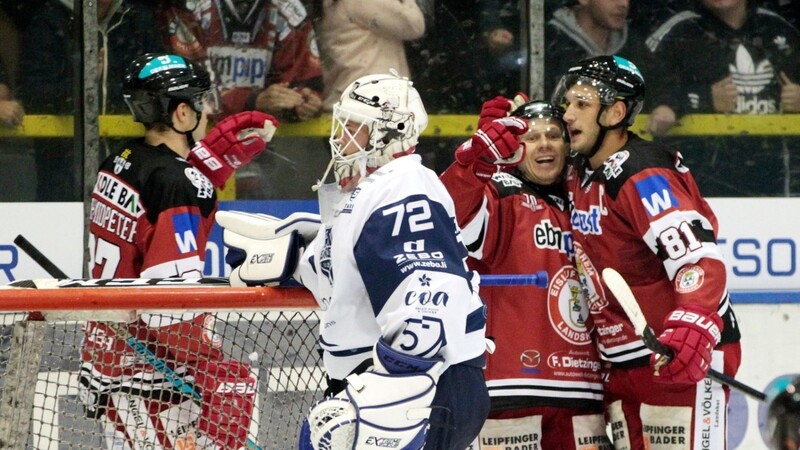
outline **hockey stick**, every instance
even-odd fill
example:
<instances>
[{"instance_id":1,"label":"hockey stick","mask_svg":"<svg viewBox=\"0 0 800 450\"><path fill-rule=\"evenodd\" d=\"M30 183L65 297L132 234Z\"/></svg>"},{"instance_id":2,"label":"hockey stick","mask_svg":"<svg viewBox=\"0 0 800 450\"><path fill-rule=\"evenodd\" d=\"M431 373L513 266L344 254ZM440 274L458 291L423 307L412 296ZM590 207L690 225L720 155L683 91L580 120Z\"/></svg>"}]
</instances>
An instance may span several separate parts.
<instances>
[{"instance_id":1,"label":"hockey stick","mask_svg":"<svg viewBox=\"0 0 800 450\"><path fill-rule=\"evenodd\" d=\"M662 344L647 323L646 319L628 284L618 272L611 268L605 268L602 273L603 280L619 302L634 327L635 333L641 337L646 347L652 351L661 355L668 363L675 355L671 348ZM707 378L735 389L761 402L765 402L766 398L765 394L741 382L730 376L713 369L708 370Z\"/></svg>"},{"instance_id":2,"label":"hockey stick","mask_svg":"<svg viewBox=\"0 0 800 450\"><path fill-rule=\"evenodd\" d=\"M202 399L202 395L189 383L183 380L165 361L160 359L143 343L130 334L126 328L112 321L105 324L124 340L128 346L141 356L155 369L163 374L166 380L174 386L180 392L198 399ZM13 242L54 278L65 279L70 278L22 235L18 235ZM254 450L262 450L255 442L248 438L246 442L247 447Z\"/></svg>"},{"instance_id":3,"label":"hockey stick","mask_svg":"<svg viewBox=\"0 0 800 450\"><path fill-rule=\"evenodd\" d=\"M19 248L29 256L52 277L58 279L66 279L70 277L62 271L24 237L22 235L18 235L13 241Z\"/></svg>"},{"instance_id":4,"label":"hockey stick","mask_svg":"<svg viewBox=\"0 0 800 450\"><path fill-rule=\"evenodd\" d=\"M125 278L93 279L71 279L64 275L55 275L62 272L49 273L60 281L53 287L62 288L126 287L134 288L149 287L211 287L230 286L229 278L217 277L193 278ZM531 285L543 288L547 287L548 275L545 270L530 274L480 275L482 286L520 286ZM9 286L20 287L34 287L32 280L21 280L10 283ZM280 288L301 287L303 285L291 280L280 284Z\"/></svg>"}]
</instances>

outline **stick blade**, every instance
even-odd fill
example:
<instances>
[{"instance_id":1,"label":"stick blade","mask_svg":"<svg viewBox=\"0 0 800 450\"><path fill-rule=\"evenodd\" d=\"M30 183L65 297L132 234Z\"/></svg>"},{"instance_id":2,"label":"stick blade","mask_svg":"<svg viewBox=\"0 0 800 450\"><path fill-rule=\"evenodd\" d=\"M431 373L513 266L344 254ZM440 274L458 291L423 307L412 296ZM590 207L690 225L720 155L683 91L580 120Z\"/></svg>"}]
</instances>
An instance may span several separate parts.
<instances>
[{"instance_id":1,"label":"stick blade","mask_svg":"<svg viewBox=\"0 0 800 450\"><path fill-rule=\"evenodd\" d=\"M602 272L602 278L622 307L632 324L637 335L642 336L647 328L647 322L629 286L622 276L614 268L605 268Z\"/></svg>"}]
</instances>

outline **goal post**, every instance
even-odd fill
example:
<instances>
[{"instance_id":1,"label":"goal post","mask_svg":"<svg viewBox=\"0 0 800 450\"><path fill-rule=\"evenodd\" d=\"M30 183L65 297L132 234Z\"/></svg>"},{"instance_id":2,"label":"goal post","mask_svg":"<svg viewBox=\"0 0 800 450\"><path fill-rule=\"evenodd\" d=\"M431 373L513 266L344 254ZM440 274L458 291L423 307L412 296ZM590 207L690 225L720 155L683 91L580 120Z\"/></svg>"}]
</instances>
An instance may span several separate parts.
<instances>
[{"instance_id":1,"label":"goal post","mask_svg":"<svg viewBox=\"0 0 800 450\"><path fill-rule=\"evenodd\" d=\"M319 318L314 298L304 288L193 287L90 287L41 289L0 288L0 449L110 449L101 421L87 416L79 396L78 381L82 365L81 350L86 338L86 323L102 321L116 323L111 329L128 323L140 314L158 314L175 315L190 312L205 312L214 318L203 322L203 330L219 347L225 359L248 363L250 376L257 382L246 448L275 449L296 449L298 431L305 415L326 386L317 345ZM177 393L176 385L186 382L193 389L194 378L185 373L157 343L140 338L143 353L136 353L127 363L147 367L148 375L137 380L159 380ZM191 406L196 399L176 394L175 398L189 398L187 413L164 415L166 421L186 422L166 426L165 435L187 436L186 430L196 425L199 406ZM163 435L155 448L192 449L194 442L180 438L164 440ZM180 379L173 385L171 375ZM27 314L39 310L43 315Z\"/></svg>"}]
</instances>

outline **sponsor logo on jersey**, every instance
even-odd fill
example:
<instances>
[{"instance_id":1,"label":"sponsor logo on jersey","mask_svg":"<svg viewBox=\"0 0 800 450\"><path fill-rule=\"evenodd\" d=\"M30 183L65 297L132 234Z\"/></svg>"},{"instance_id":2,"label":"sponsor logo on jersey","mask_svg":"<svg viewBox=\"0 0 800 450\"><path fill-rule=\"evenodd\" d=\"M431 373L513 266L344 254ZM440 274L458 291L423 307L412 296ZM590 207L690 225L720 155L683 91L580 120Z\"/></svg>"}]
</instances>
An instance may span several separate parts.
<instances>
[{"instance_id":1,"label":"sponsor logo on jersey","mask_svg":"<svg viewBox=\"0 0 800 450\"><path fill-rule=\"evenodd\" d=\"M121 211L135 218L140 217L144 212L139 199L139 193L132 187L121 180L105 172L100 172L93 190L93 194L107 201Z\"/></svg>"},{"instance_id":2,"label":"sponsor logo on jersey","mask_svg":"<svg viewBox=\"0 0 800 450\"><path fill-rule=\"evenodd\" d=\"M601 365L600 361L592 358L588 353L568 351L560 351L552 353L548 356L547 361L548 366L552 369L588 369L595 372L599 372Z\"/></svg>"},{"instance_id":3,"label":"sponsor logo on jersey","mask_svg":"<svg viewBox=\"0 0 800 450\"><path fill-rule=\"evenodd\" d=\"M436 313L439 306L446 307L449 300L449 296L446 292L423 289L421 290L411 290L406 293L405 300L405 304L409 306L417 305L423 308L416 307L417 311ZM418 280L421 287L430 287L432 279L427 274L423 274Z\"/></svg>"},{"instance_id":4,"label":"sponsor logo on jersey","mask_svg":"<svg viewBox=\"0 0 800 450\"><path fill-rule=\"evenodd\" d=\"M566 341L576 345L587 345L591 343L590 331L587 326L589 315L589 309L580 284L577 270L570 266L563 266L551 279L548 289L548 312L551 325L556 332Z\"/></svg>"},{"instance_id":5,"label":"sponsor logo on jersey","mask_svg":"<svg viewBox=\"0 0 800 450\"><path fill-rule=\"evenodd\" d=\"M520 362L523 366L522 373L537 374L541 372L541 369L538 369L542 359L541 354L538 350L528 349L523 351L520 355Z\"/></svg>"},{"instance_id":6,"label":"sponsor logo on jersey","mask_svg":"<svg viewBox=\"0 0 800 450\"><path fill-rule=\"evenodd\" d=\"M516 177L510 174L503 172L497 172L492 175L492 180L501 184L505 187L511 187L518 188L522 187L522 182Z\"/></svg>"},{"instance_id":7,"label":"sponsor logo on jersey","mask_svg":"<svg viewBox=\"0 0 800 450\"><path fill-rule=\"evenodd\" d=\"M652 175L636 182L634 184L642 203L650 217L655 217L667 210L681 206L672 192L668 180L662 175Z\"/></svg>"},{"instance_id":8,"label":"sponsor logo on jersey","mask_svg":"<svg viewBox=\"0 0 800 450\"><path fill-rule=\"evenodd\" d=\"M549 219L545 219L534 226L533 233L534 243L538 248L547 249L553 249L572 257L574 253L573 237L571 231L562 231L560 227L553 226Z\"/></svg>"},{"instance_id":9,"label":"sponsor logo on jersey","mask_svg":"<svg viewBox=\"0 0 800 450\"><path fill-rule=\"evenodd\" d=\"M573 210L571 214L571 224L574 230L576 230L585 235L588 234L602 234L602 230L600 222L601 216L600 206L595 205L591 205L588 211L582 211L578 209Z\"/></svg>"},{"instance_id":10,"label":"sponsor logo on jersey","mask_svg":"<svg viewBox=\"0 0 800 450\"><path fill-rule=\"evenodd\" d=\"M446 307L449 300L449 295L445 292L438 291L434 292L430 291L410 291L406 293L405 300L406 305L437 306L444 306Z\"/></svg>"},{"instance_id":11,"label":"sponsor logo on jersey","mask_svg":"<svg viewBox=\"0 0 800 450\"><path fill-rule=\"evenodd\" d=\"M604 326L599 326L597 329L598 335L603 336L615 336L623 331L623 324L614 324L616 325Z\"/></svg>"},{"instance_id":12,"label":"sponsor logo on jersey","mask_svg":"<svg viewBox=\"0 0 800 450\"><path fill-rule=\"evenodd\" d=\"M181 254L193 252L198 250L196 235L200 221L200 216L196 214L186 213L173 215L172 220L175 240L178 249Z\"/></svg>"},{"instance_id":13,"label":"sponsor logo on jersey","mask_svg":"<svg viewBox=\"0 0 800 450\"><path fill-rule=\"evenodd\" d=\"M424 239L419 240L403 242L403 253L394 255L395 262L400 269L401 273L406 273L411 270L419 268L423 269L427 268L434 269L446 269L447 265L444 253L440 251L425 251L426 244Z\"/></svg>"},{"instance_id":14,"label":"sponsor logo on jersey","mask_svg":"<svg viewBox=\"0 0 800 450\"><path fill-rule=\"evenodd\" d=\"M211 46L206 50L218 82L224 88L264 88L271 61L272 54L266 49L223 46ZM241 36L239 37L249 43L249 32L247 37Z\"/></svg>"},{"instance_id":15,"label":"sponsor logo on jersey","mask_svg":"<svg viewBox=\"0 0 800 450\"><path fill-rule=\"evenodd\" d=\"M682 267L677 274L675 280L676 291L679 293L689 293L697 290L703 285L704 279L704 271L701 266L693 265Z\"/></svg>"},{"instance_id":16,"label":"sponsor logo on jersey","mask_svg":"<svg viewBox=\"0 0 800 450\"><path fill-rule=\"evenodd\" d=\"M626 150L615 153L604 162L603 173L606 179L612 179L618 177L623 171L622 164L628 159L630 155L629 151Z\"/></svg>"},{"instance_id":17,"label":"sponsor logo on jersey","mask_svg":"<svg viewBox=\"0 0 800 450\"><path fill-rule=\"evenodd\" d=\"M201 199L209 199L213 198L214 188L211 182L207 177L194 167L188 167L184 170L184 174L197 189L197 197Z\"/></svg>"}]
</instances>

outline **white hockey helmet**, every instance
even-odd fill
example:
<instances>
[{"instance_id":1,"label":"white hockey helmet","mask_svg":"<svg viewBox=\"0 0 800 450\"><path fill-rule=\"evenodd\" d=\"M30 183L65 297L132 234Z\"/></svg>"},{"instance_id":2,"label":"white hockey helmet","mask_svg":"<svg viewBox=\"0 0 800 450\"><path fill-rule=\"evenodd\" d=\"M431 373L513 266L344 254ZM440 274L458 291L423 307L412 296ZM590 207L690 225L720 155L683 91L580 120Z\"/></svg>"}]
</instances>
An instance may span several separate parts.
<instances>
[{"instance_id":1,"label":"white hockey helmet","mask_svg":"<svg viewBox=\"0 0 800 450\"><path fill-rule=\"evenodd\" d=\"M340 186L348 184L352 178L358 176L363 177L397 157L413 153L420 135L427 126L428 117L421 99L412 82L393 71L391 74L367 75L356 80L345 89L340 99L333 107L333 113L330 143L335 175L336 179ZM354 138L365 128L369 137L366 145L362 145Z\"/></svg>"}]
</instances>

